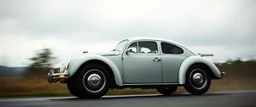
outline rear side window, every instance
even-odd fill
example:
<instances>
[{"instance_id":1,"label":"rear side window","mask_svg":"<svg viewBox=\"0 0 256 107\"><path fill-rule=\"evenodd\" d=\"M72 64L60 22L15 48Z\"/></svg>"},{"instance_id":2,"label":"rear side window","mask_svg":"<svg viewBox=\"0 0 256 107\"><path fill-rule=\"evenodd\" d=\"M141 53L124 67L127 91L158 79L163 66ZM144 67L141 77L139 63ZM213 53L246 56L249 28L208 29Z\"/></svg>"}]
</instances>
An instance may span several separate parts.
<instances>
[{"instance_id":1,"label":"rear side window","mask_svg":"<svg viewBox=\"0 0 256 107\"><path fill-rule=\"evenodd\" d=\"M165 54L183 54L184 51L180 48L174 45L168 43L162 42L161 45L162 52Z\"/></svg>"}]
</instances>

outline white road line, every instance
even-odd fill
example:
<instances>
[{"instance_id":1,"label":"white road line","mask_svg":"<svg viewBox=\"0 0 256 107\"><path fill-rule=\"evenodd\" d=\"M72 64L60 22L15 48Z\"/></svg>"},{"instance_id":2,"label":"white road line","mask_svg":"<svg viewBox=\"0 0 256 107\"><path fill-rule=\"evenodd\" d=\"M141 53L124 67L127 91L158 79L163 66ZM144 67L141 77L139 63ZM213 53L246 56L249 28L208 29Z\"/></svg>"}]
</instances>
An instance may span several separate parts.
<instances>
[{"instance_id":1,"label":"white road line","mask_svg":"<svg viewBox=\"0 0 256 107\"><path fill-rule=\"evenodd\" d=\"M19 101L32 101L45 100L60 99L68 99L77 98L75 97L72 96L68 97L42 97L26 98L2 98L1 97L0 102L4 102ZM123 97L141 97L152 96L156 96L161 94L141 94L139 95L107 95L102 97L105 98L116 98L120 97L118 98Z\"/></svg>"}]
</instances>

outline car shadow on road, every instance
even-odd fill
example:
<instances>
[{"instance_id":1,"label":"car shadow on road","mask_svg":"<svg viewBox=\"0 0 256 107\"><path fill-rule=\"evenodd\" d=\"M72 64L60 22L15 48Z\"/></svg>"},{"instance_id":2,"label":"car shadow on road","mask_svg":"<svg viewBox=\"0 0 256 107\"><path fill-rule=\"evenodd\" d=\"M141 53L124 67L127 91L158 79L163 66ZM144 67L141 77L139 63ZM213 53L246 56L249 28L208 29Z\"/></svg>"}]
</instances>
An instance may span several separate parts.
<instances>
[{"instance_id":1,"label":"car shadow on road","mask_svg":"<svg viewBox=\"0 0 256 107\"><path fill-rule=\"evenodd\" d=\"M160 98L182 98L197 97L218 96L228 95L229 94L220 93L222 94L218 93L220 94L207 94L199 95L183 94L175 94L167 96L162 95L158 94L140 95L118 95L104 96L101 98L97 99L81 98L71 98L55 99L50 99L53 100L112 100L127 99L143 99L141 98L145 99L156 98L162 99Z\"/></svg>"}]
</instances>

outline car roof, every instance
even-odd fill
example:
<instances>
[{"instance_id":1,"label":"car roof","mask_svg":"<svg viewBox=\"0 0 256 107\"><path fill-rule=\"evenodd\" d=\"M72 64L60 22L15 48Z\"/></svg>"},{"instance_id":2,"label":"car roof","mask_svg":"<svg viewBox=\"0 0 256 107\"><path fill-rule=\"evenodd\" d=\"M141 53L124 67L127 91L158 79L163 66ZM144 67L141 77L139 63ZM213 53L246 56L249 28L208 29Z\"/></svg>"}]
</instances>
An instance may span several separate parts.
<instances>
[{"instance_id":1,"label":"car roof","mask_svg":"<svg viewBox=\"0 0 256 107\"><path fill-rule=\"evenodd\" d=\"M131 38L127 38L127 41L128 39L131 43L131 41L144 40L150 40L159 41L168 42L179 46L182 47L187 50L194 54L195 54L195 53L191 51L191 50L187 48L183 45L175 41L161 38L153 37L133 37Z\"/></svg>"},{"instance_id":2,"label":"car roof","mask_svg":"<svg viewBox=\"0 0 256 107\"><path fill-rule=\"evenodd\" d=\"M153 37L131 37L133 38L128 38L129 41L133 41L142 40L150 40L163 41L172 43L185 47L185 46L175 41L161 38Z\"/></svg>"}]
</instances>

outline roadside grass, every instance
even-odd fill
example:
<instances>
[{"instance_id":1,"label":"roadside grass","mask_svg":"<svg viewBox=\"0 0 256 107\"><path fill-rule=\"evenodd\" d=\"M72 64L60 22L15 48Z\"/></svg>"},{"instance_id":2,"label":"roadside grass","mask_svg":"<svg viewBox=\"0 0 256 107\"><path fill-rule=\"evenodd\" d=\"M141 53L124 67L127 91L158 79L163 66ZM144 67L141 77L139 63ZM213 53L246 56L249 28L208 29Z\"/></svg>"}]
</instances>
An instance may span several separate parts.
<instances>
[{"instance_id":1,"label":"roadside grass","mask_svg":"<svg viewBox=\"0 0 256 107\"><path fill-rule=\"evenodd\" d=\"M0 86L1 84L0 93L0 97L5 97L22 96L55 96L66 95L70 95L67 88L65 84L49 84L45 78L45 80L36 78L27 79L25 78L14 78L10 79L4 79L0 80Z\"/></svg>"},{"instance_id":2,"label":"roadside grass","mask_svg":"<svg viewBox=\"0 0 256 107\"><path fill-rule=\"evenodd\" d=\"M241 91L252 90L256 90L256 78L252 77L235 76L233 77L227 77L221 80L212 80L212 84L210 90L209 90L210 92L217 91Z\"/></svg>"},{"instance_id":3,"label":"roadside grass","mask_svg":"<svg viewBox=\"0 0 256 107\"><path fill-rule=\"evenodd\" d=\"M62 84L58 83L49 84L46 79L38 78L33 78L29 79L23 78L14 78L10 79L0 79L0 87L1 85L0 92L0 97L19 97L40 96L69 96L71 95L68 90L66 84ZM209 91L208 92L229 91L237 91L252 90L256 90L256 87L255 78L250 78L242 77L244 78L238 77L227 77L227 78L220 80L212 80L212 84ZM126 88L124 89L115 89L111 90L106 94L109 95L120 95L139 94L158 94L158 92L154 89L140 89L136 88L134 89ZM174 93L186 93L185 89L183 87L179 87L179 89Z\"/></svg>"}]
</instances>

